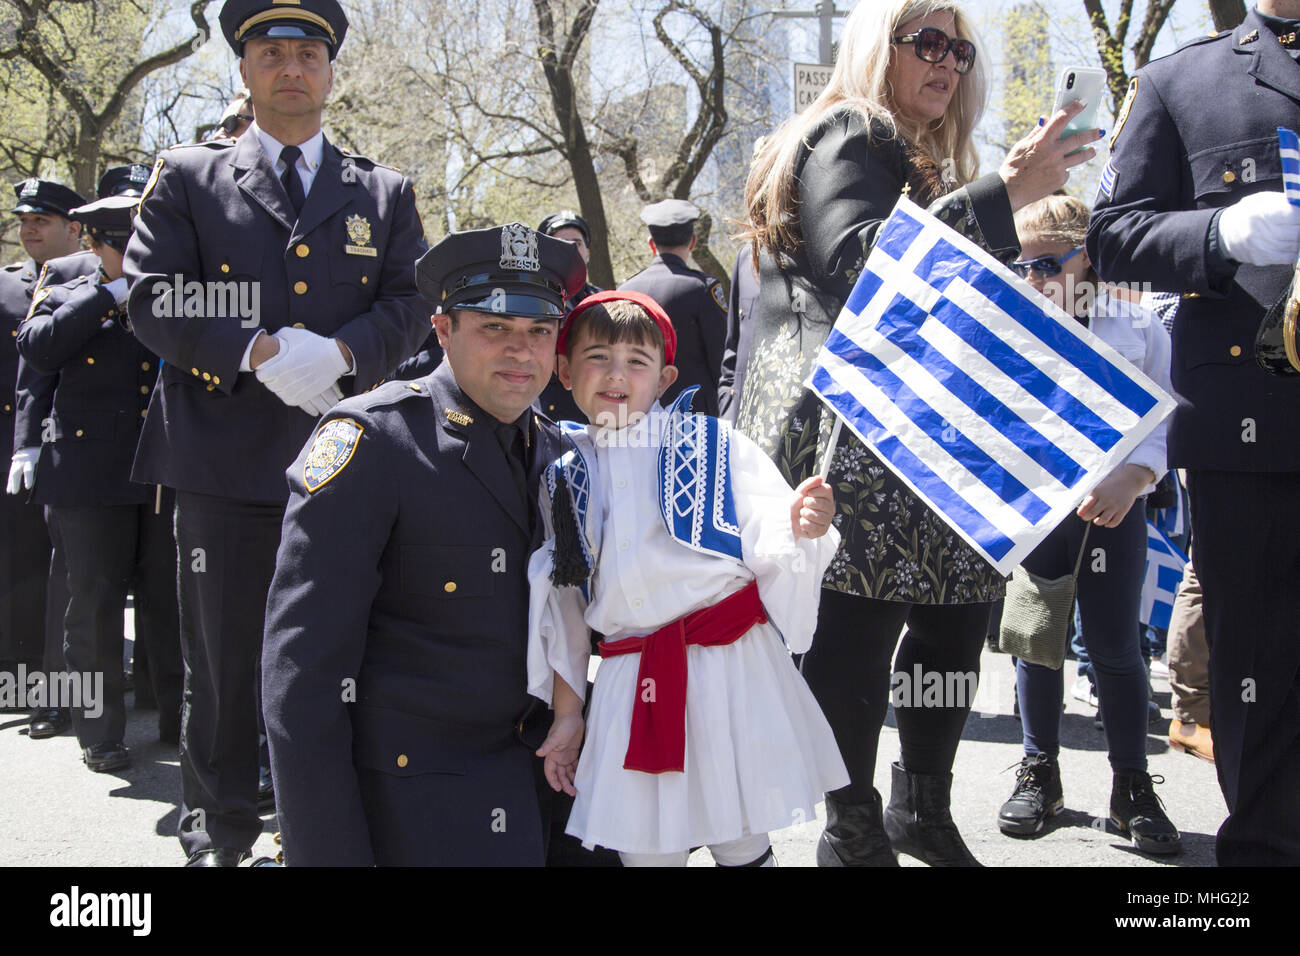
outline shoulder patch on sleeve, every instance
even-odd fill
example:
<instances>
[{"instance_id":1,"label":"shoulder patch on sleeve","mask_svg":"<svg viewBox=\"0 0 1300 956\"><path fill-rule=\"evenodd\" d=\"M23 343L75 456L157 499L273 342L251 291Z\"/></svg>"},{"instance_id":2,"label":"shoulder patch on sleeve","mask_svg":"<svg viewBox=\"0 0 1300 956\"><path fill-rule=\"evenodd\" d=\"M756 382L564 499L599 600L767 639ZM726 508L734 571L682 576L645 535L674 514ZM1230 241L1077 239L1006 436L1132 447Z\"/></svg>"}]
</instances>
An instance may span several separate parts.
<instances>
[{"instance_id":1,"label":"shoulder patch on sleeve","mask_svg":"<svg viewBox=\"0 0 1300 956\"><path fill-rule=\"evenodd\" d=\"M710 285L710 293L712 298L715 303L724 313L728 311L728 304L724 293L720 283L715 282Z\"/></svg>"},{"instance_id":2,"label":"shoulder patch on sleeve","mask_svg":"<svg viewBox=\"0 0 1300 956\"><path fill-rule=\"evenodd\" d=\"M164 156L160 154L157 158L153 171L141 195L137 208L136 215L140 215L143 204L155 187L161 172L164 165Z\"/></svg>"},{"instance_id":3,"label":"shoulder patch on sleeve","mask_svg":"<svg viewBox=\"0 0 1300 956\"><path fill-rule=\"evenodd\" d=\"M37 290L33 296L32 301L24 321L27 321L31 319L36 309L51 293L52 289L48 286Z\"/></svg>"},{"instance_id":4,"label":"shoulder patch on sleeve","mask_svg":"<svg viewBox=\"0 0 1300 956\"><path fill-rule=\"evenodd\" d=\"M351 461L364 428L353 419L336 419L326 423L318 430L303 467L303 481L308 492L313 493L338 475Z\"/></svg>"},{"instance_id":5,"label":"shoulder patch on sleeve","mask_svg":"<svg viewBox=\"0 0 1300 956\"><path fill-rule=\"evenodd\" d=\"M1109 148L1113 151L1123 128L1128 119L1138 89L1139 77L1133 77L1130 81L1129 88L1115 121L1115 129L1109 141Z\"/></svg>"}]
</instances>

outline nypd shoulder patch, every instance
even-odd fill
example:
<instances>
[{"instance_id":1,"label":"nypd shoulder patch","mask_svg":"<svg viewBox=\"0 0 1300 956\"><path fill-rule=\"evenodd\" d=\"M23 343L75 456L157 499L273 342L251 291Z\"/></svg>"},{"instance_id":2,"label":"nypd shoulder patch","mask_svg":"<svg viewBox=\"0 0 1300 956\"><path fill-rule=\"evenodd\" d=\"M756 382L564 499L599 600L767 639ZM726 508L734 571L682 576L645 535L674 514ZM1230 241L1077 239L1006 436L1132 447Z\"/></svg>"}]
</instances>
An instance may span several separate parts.
<instances>
[{"instance_id":1,"label":"nypd shoulder patch","mask_svg":"<svg viewBox=\"0 0 1300 956\"><path fill-rule=\"evenodd\" d=\"M720 283L714 283L711 285L710 290L711 295L716 305L725 313L728 309L727 300Z\"/></svg>"},{"instance_id":2,"label":"nypd shoulder patch","mask_svg":"<svg viewBox=\"0 0 1300 956\"><path fill-rule=\"evenodd\" d=\"M364 428L352 419L335 419L326 423L318 430L303 467L303 481L308 492L313 493L338 475L351 461Z\"/></svg>"}]
</instances>

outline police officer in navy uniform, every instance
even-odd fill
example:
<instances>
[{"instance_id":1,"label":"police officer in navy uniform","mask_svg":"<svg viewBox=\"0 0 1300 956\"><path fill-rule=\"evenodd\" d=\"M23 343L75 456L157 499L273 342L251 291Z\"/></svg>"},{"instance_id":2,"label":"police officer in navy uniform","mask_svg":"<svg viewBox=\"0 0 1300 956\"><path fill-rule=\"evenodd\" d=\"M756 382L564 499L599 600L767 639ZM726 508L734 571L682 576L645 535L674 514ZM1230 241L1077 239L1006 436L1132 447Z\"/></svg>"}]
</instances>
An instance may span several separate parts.
<instances>
[{"instance_id":1,"label":"police officer in navy uniform","mask_svg":"<svg viewBox=\"0 0 1300 956\"><path fill-rule=\"evenodd\" d=\"M255 122L240 139L174 147L159 158L126 255L132 325L141 342L165 360L134 462L133 479L175 488L182 641L186 672L180 839L192 865L238 865L262 829L256 806L258 783L256 688L265 610L287 493L284 473L321 415L345 395L367 392L416 351L428 328L415 284L413 264L425 248L411 183L398 172L337 149L320 132L322 110L333 81L332 60L345 36L348 20L335 0L303 0L292 5L261 0L226 0L219 19L253 99Z\"/></svg>"},{"instance_id":2,"label":"police officer in navy uniform","mask_svg":"<svg viewBox=\"0 0 1300 956\"><path fill-rule=\"evenodd\" d=\"M575 246L515 224L448 235L417 264L420 289L440 311L432 319L447 358L432 374L413 382L391 382L332 408L287 474L291 494L267 612L262 691L287 865L541 865L545 858L545 826L536 757L516 725L529 709L525 666L528 630L527 562L539 539L538 475L563 449L555 426L530 408L550 375L564 300L580 288L586 271Z\"/></svg>"},{"instance_id":3,"label":"police officer in navy uniform","mask_svg":"<svg viewBox=\"0 0 1300 956\"><path fill-rule=\"evenodd\" d=\"M1270 377L1256 365L1252 346L1263 312L1284 292L1300 246L1300 211L1283 196L1276 127L1300 128L1300 4L1294 0L1262 1L1235 30L1196 41L1138 71L1117 121L1086 248L1103 279L1150 283L1157 290L1183 294L1173 327L1172 383L1180 401L1169 427L1169 465L1187 470L1195 539L1193 560L1204 589L1204 612L1211 653L1211 721L1219 780L1230 814L1218 832L1216 848L1220 865L1300 864L1300 642L1296 636L1300 554L1300 380Z\"/></svg>"},{"instance_id":4,"label":"police officer in navy uniform","mask_svg":"<svg viewBox=\"0 0 1300 956\"><path fill-rule=\"evenodd\" d=\"M618 289L644 292L657 301L669 315L678 333L677 365L680 373L676 382L660 397L666 408L682 389L696 385L701 386L694 402L693 410L715 416L719 413L718 385L726 333L727 298L718 279L687 266L685 261L696 245L694 226L700 214L699 209L685 200L668 199L642 208L641 219L649 228L649 247L654 257L647 267L620 285Z\"/></svg>"},{"instance_id":5,"label":"police officer in navy uniform","mask_svg":"<svg viewBox=\"0 0 1300 956\"><path fill-rule=\"evenodd\" d=\"M42 286L16 341L25 363L56 380L50 426L37 463L33 500L44 505L64 552L69 596L64 627L67 668L74 673L102 675L102 691L92 708L73 706L73 721L87 767L96 772L117 771L131 762L124 744L125 722L122 618L128 590L141 565L155 566L139 576L135 589L139 639L152 641L153 676L158 679L163 737L177 742L180 722L180 660L175 583L175 550L165 515L154 516L155 489L129 481L137 438L158 372L158 360L128 331L124 312L128 289L121 265L146 168L116 167L101 180L99 201L70 210L90 235L91 249L103 263L97 278L81 276L65 284ZM140 184L131 189L133 172Z\"/></svg>"},{"instance_id":6,"label":"police officer in navy uniform","mask_svg":"<svg viewBox=\"0 0 1300 956\"><path fill-rule=\"evenodd\" d=\"M586 219L573 210L567 209L546 216L536 229L539 233L575 243L585 265L590 263L590 229ZM549 418L555 421L565 420L586 423L588 419L573 400L571 392L563 387L554 373L538 401L538 409ZM588 296L602 290L587 281L578 291L564 303L567 312Z\"/></svg>"},{"instance_id":7,"label":"police officer in navy uniform","mask_svg":"<svg viewBox=\"0 0 1300 956\"><path fill-rule=\"evenodd\" d=\"M62 672L62 605L48 634L43 627L47 599L57 605L63 595L61 587L51 594L47 586L51 557L51 543L41 507L29 501L41 438L41 422L48 414L53 385L42 376L24 375L16 347L17 334L44 274L53 269L51 278L61 282L98 269L98 259L91 253L81 250L81 226L69 219L69 210L85 202L79 194L58 182L33 178L13 186L17 202L12 211L21 218L20 238L31 259L0 269L0 336L6 344L0 347L0 416L11 462L5 498L0 503L0 671L13 673L20 662L31 671ZM38 708L31 714L29 732L32 739L53 737L67 729L71 717L61 708ZM24 423L22 412L34 411Z\"/></svg>"}]
</instances>

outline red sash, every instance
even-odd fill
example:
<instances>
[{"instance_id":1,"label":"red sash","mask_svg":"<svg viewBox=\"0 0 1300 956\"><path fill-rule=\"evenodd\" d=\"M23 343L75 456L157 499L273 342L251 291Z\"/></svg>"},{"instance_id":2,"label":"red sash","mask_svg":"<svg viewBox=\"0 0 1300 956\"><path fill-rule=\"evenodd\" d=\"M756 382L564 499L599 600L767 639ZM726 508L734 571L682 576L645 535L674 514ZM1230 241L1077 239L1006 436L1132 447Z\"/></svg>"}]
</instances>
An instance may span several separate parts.
<instances>
[{"instance_id":1,"label":"red sash","mask_svg":"<svg viewBox=\"0 0 1300 956\"><path fill-rule=\"evenodd\" d=\"M755 625L768 620L759 598L756 582L751 583L714 605L689 614L648 635L598 643L601 658L641 652L642 656L638 672L629 744L624 763L625 769L654 773L684 770L685 726L687 675L686 645L720 646L735 642Z\"/></svg>"}]
</instances>

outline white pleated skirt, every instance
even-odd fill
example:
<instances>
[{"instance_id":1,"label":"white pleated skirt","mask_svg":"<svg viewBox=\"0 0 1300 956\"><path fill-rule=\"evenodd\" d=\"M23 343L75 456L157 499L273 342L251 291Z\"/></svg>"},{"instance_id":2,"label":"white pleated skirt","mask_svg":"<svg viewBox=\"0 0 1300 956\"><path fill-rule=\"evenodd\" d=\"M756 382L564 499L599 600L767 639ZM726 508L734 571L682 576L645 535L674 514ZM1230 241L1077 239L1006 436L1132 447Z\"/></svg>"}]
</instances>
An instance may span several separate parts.
<instances>
[{"instance_id":1,"label":"white pleated skirt","mask_svg":"<svg viewBox=\"0 0 1300 956\"><path fill-rule=\"evenodd\" d=\"M688 645L684 772L648 773L624 769L641 655L616 656L600 661L586 726L586 737L575 777L577 795L566 831L589 848L596 845L631 853L671 853L780 829L814 819L824 792L846 786L850 780L828 723L772 624L758 624L734 644L712 647Z\"/></svg>"}]
</instances>

